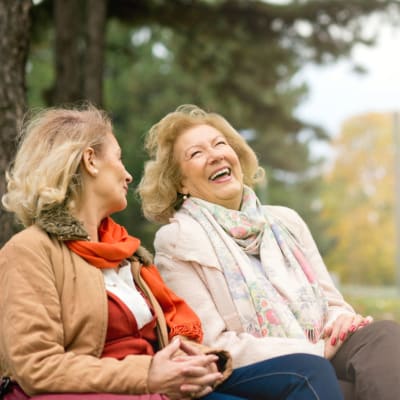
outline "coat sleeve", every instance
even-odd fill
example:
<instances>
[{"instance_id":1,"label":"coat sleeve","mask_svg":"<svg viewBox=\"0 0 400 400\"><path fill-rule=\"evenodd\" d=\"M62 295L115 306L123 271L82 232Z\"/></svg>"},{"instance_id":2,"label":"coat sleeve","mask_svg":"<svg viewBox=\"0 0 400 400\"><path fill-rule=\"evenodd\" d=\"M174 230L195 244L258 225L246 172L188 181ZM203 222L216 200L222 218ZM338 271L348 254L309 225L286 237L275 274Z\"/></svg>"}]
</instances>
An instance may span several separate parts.
<instances>
[{"instance_id":1,"label":"coat sleeve","mask_svg":"<svg viewBox=\"0 0 400 400\"><path fill-rule=\"evenodd\" d=\"M160 251L156 249L156 257L155 262L168 286L186 301L198 315L202 323L204 334L204 344L211 346L226 349L232 356L234 369L239 367L275 357L288 354L301 352L323 356L324 350L324 345L323 341L313 344L301 339L295 339L268 337L257 338L250 334L227 329L224 317L220 313L210 292L201 278L198 272L204 267L195 263L180 260L173 256Z\"/></svg>"},{"instance_id":2,"label":"coat sleeve","mask_svg":"<svg viewBox=\"0 0 400 400\"><path fill-rule=\"evenodd\" d=\"M283 207L279 207L279 211L282 212L282 220L289 228L297 240L301 247L312 268L317 280L325 295L328 301L328 317L326 326L330 326L339 315L349 313L354 314L355 312L351 305L346 302L342 295L336 287L323 260L310 231L307 225L297 212L291 209Z\"/></svg>"},{"instance_id":3,"label":"coat sleeve","mask_svg":"<svg viewBox=\"0 0 400 400\"><path fill-rule=\"evenodd\" d=\"M66 351L64 341L65 337L62 320L62 309L60 301L62 294L57 289L49 247L37 240L26 241L25 235L22 240L9 242L0 252L0 286L1 290L0 303L0 374L6 374L18 382L25 392L30 395L46 392L103 392L143 394L148 392L147 379L152 356L142 355L129 356L122 360L107 358L100 358L95 354L84 351ZM102 335L101 331L93 334ZM91 299L94 303L99 300Z\"/></svg>"}]
</instances>

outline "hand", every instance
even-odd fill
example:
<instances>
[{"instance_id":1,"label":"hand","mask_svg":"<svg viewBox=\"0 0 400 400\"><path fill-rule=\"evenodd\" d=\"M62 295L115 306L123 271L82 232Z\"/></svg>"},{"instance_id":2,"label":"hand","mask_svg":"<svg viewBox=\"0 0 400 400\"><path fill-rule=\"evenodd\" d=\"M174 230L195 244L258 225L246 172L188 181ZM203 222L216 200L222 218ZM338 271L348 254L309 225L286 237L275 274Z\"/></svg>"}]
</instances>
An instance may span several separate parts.
<instances>
[{"instance_id":1,"label":"hand","mask_svg":"<svg viewBox=\"0 0 400 400\"><path fill-rule=\"evenodd\" d=\"M181 344L180 349L184 352L189 356L197 355L201 355L203 354L200 349L195 346L189 341L181 341ZM218 368L216 362L210 362L207 367L210 373L213 373L218 372ZM178 357L179 360L182 357Z\"/></svg>"},{"instance_id":2,"label":"hand","mask_svg":"<svg viewBox=\"0 0 400 400\"><path fill-rule=\"evenodd\" d=\"M332 325L324 329L322 337L326 339L328 338L331 346L335 346L339 342L343 343L349 336L357 330L372 322L373 318L369 316L364 317L359 314L342 314L334 321Z\"/></svg>"},{"instance_id":3,"label":"hand","mask_svg":"<svg viewBox=\"0 0 400 400\"><path fill-rule=\"evenodd\" d=\"M331 360L335 355L338 350L343 343L344 342L338 341L334 343L336 344L332 344L330 337L326 337L328 338L325 338L324 357L329 360Z\"/></svg>"},{"instance_id":4,"label":"hand","mask_svg":"<svg viewBox=\"0 0 400 400\"><path fill-rule=\"evenodd\" d=\"M204 396L212 391L212 387L216 381L222 378L222 374L218 372L210 372L209 365L215 362L219 358L215 355L192 355L182 356L177 358L175 354L181 346L187 348L182 344L181 340L177 339L155 354L150 367L148 379L148 388L151 393L161 393L166 395L173 400L178 399L188 399L192 397L199 397Z\"/></svg>"},{"instance_id":5,"label":"hand","mask_svg":"<svg viewBox=\"0 0 400 400\"><path fill-rule=\"evenodd\" d=\"M206 386L202 388L189 384L185 384L181 386L181 391L186 393L190 393L190 397L194 398L198 398L204 396L208 394L213 390L213 386ZM189 341L182 340L180 348L186 355L180 355L173 360L182 361L186 360L194 355L200 355L204 354L195 346ZM213 361L203 367L207 368L210 374L218 372L218 368L216 363L217 362ZM213 385L216 383L215 381Z\"/></svg>"}]
</instances>

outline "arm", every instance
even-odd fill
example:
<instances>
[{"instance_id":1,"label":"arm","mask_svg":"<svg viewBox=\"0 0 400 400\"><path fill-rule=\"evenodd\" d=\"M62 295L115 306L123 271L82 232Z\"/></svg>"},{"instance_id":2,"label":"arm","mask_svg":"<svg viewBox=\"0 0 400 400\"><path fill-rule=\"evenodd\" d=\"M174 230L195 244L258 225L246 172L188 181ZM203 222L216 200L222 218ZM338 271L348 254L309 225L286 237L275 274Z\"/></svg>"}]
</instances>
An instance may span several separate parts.
<instances>
[{"instance_id":1,"label":"arm","mask_svg":"<svg viewBox=\"0 0 400 400\"><path fill-rule=\"evenodd\" d=\"M204 340L205 344L225 349L232 354L234 368L235 368L259 361L286 354L301 352L324 356L324 345L323 341L313 344L301 339L276 338L268 337L258 338L246 333L227 330L224 318L219 312L210 292L198 272L202 266L192 262L186 262L172 258L165 254L158 252L156 256L156 264L160 270L168 286L180 296L184 298L201 319L204 332Z\"/></svg>"},{"instance_id":2,"label":"arm","mask_svg":"<svg viewBox=\"0 0 400 400\"><path fill-rule=\"evenodd\" d=\"M140 356L129 356L121 361L109 358L99 359L93 343L89 343L90 339L77 338L81 345L71 345L72 351L65 350L65 336L61 303L64 294L57 291L56 280L52 264L50 246L23 236L23 240L11 242L0 251L0 285L2 293L0 297L0 349L2 369L20 384L28 394L43 392L103 392L126 393L148 393L147 378L152 358L146 355ZM93 338L105 332L101 330L93 334ZM83 324L91 322L82 320ZM62 257L57 261L62 262Z\"/></svg>"}]
</instances>

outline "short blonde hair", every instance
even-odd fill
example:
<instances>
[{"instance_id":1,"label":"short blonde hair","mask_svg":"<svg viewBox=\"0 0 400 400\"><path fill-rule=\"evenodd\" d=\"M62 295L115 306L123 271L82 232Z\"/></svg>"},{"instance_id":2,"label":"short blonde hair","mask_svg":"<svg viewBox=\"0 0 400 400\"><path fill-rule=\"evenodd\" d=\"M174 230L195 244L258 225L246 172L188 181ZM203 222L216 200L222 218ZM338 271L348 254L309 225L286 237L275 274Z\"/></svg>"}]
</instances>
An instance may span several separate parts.
<instances>
[{"instance_id":1,"label":"short blonde hair","mask_svg":"<svg viewBox=\"0 0 400 400\"><path fill-rule=\"evenodd\" d=\"M87 147L92 147L99 151L107 133L112 133L111 121L104 111L99 110L90 104L86 104L79 109L55 108L45 109L28 118L21 131L19 144L15 159L10 168L6 173L7 191L2 197L2 203L6 210L14 213L19 221L25 226L33 225L42 210L66 202L68 207L73 207L74 201L78 200L82 189L82 183L80 165L83 152Z\"/></svg>"},{"instance_id":2,"label":"short blonde hair","mask_svg":"<svg viewBox=\"0 0 400 400\"><path fill-rule=\"evenodd\" d=\"M168 114L151 128L146 138L145 146L151 159L145 163L144 174L137 190L141 198L143 212L146 218L152 221L160 223L167 223L169 219L182 203L182 197L179 193L179 187L182 177L178 164L174 158L174 144L180 134L195 126L206 124L212 126L224 135L229 144L234 150L238 156L244 176L244 183L249 186L253 186L262 177L264 172L259 165L257 156L244 139L229 123L226 119L216 113L209 113L194 105L181 105L175 111Z\"/></svg>"}]
</instances>

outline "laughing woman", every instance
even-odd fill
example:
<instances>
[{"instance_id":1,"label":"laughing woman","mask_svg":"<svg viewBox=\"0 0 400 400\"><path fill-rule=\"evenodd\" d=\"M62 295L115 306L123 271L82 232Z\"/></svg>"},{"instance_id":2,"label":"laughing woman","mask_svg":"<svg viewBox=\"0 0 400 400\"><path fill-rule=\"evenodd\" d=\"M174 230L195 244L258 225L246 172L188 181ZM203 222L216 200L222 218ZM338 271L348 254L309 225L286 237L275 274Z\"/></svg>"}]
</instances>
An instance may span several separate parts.
<instances>
[{"instance_id":1,"label":"laughing woman","mask_svg":"<svg viewBox=\"0 0 400 400\"><path fill-rule=\"evenodd\" d=\"M189 303L199 316L204 327L206 344L224 347L232 353L234 368L263 360L300 352L322 356L330 360L341 383L347 399L370 400L393 400L400 397L400 326L390 321L371 322L371 318L357 315L334 286L307 226L296 212L286 207L261 205L252 187L261 173L256 155L239 134L222 116L204 111L195 106L186 105L169 114L151 128L146 145L150 156L139 188L144 214L149 220L166 224L157 233L155 241L156 263L168 285Z\"/></svg>"}]
</instances>

